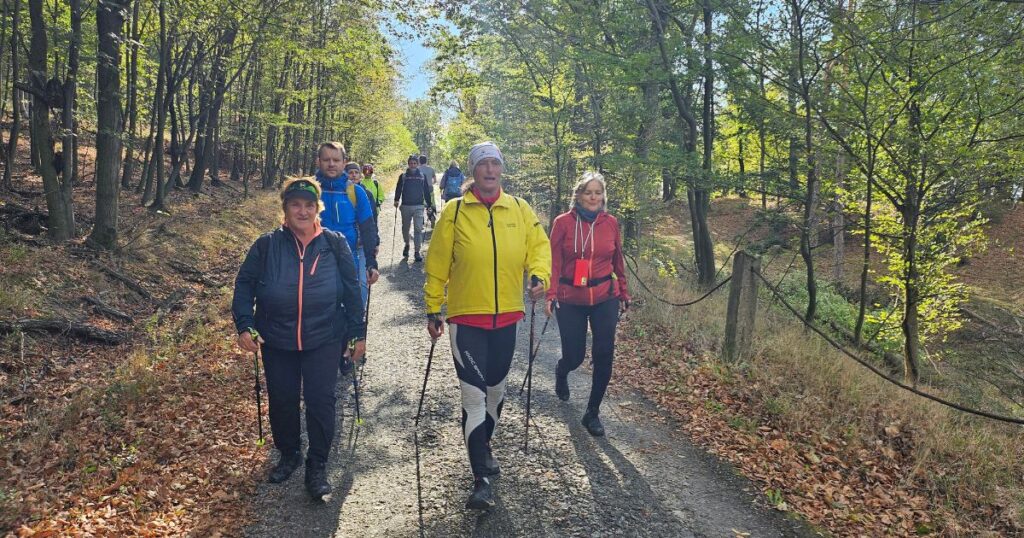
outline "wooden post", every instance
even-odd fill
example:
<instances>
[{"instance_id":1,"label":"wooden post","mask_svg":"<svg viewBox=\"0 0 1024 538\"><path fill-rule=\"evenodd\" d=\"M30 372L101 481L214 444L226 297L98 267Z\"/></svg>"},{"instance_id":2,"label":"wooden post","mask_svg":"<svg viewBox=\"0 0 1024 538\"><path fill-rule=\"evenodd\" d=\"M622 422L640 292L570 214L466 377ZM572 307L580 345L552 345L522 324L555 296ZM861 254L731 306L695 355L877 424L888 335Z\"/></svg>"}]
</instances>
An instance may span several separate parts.
<instances>
[{"instance_id":1,"label":"wooden post","mask_svg":"<svg viewBox=\"0 0 1024 538\"><path fill-rule=\"evenodd\" d=\"M724 357L727 362L736 362L746 357L749 351L754 328L757 304L758 278L753 271L760 271L760 259L753 256L743 251L738 251L734 257L732 277L727 307L726 334L723 348L724 352Z\"/></svg>"}]
</instances>

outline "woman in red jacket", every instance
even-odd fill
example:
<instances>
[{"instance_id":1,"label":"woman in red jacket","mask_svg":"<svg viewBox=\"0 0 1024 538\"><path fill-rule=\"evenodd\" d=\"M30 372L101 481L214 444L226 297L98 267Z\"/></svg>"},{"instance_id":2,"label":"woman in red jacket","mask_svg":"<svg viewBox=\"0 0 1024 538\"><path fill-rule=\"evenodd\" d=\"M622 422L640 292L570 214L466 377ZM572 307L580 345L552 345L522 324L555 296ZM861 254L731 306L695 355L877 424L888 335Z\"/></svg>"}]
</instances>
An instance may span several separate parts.
<instances>
[{"instance_id":1,"label":"woman in red jacket","mask_svg":"<svg viewBox=\"0 0 1024 538\"><path fill-rule=\"evenodd\" d=\"M599 419L599 408L611 377L616 325L621 311L627 310L630 303L626 279L621 237L616 219L606 212L605 180L599 172L586 172L576 186L574 208L555 219L550 236L552 255L552 284L547 293L546 313L549 317L556 308L563 355L556 368L556 395L565 402L570 398L567 375L582 364L585 354L588 323L593 335L592 357L593 365L592 387L586 412L581 422L593 436L604 436L604 428Z\"/></svg>"}]
</instances>

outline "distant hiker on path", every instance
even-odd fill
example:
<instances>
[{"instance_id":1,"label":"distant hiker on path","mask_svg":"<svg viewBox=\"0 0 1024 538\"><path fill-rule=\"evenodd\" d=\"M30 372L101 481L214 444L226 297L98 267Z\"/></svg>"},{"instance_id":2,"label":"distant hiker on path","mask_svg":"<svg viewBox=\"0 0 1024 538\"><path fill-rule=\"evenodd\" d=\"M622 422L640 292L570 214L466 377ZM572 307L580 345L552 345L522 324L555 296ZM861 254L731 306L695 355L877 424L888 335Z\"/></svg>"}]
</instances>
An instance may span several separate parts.
<instances>
[{"instance_id":1,"label":"distant hiker on path","mask_svg":"<svg viewBox=\"0 0 1024 538\"><path fill-rule=\"evenodd\" d=\"M394 206L400 209L402 220L402 232L404 243L403 258L409 258L410 227L411 223L414 228L415 261L420 263L423 259L420 253L423 238L424 212L425 207L433 207L432 197L424 177L419 169L419 159L417 155L409 155L407 170L401 174L398 180L394 197Z\"/></svg>"},{"instance_id":2,"label":"distant hiker on path","mask_svg":"<svg viewBox=\"0 0 1024 538\"><path fill-rule=\"evenodd\" d=\"M441 182L441 197L443 202L446 203L451 200L462 196L462 188L466 178L455 160L451 160L449 167L442 176Z\"/></svg>"},{"instance_id":3,"label":"distant hiker on path","mask_svg":"<svg viewBox=\"0 0 1024 538\"><path fill-rule=\"evenodd\" d=\"M554 283L547 292L546 312L549 317L556 311L561 340L562 358L557 362L555 391L560 400L568 401L570 396L567 375L582 364L586 352L588 323L593 336L592 351L593 372L591 393L582 423L593 436L602 436L606 432L599 418L599 409L612 374L616 326L620 314L628 309L630 302L626 278L621 236L617 220L606 212L606 192L604 177L598 172L585 172L575 188L573 209L556 217L551 230L552 272Z\"/></svg>"},{"instance_id":4,"label":"distant hiker on path","mask_svg":"<svg viewBox=\"0 0 1024 538\"><path fill-rule=\"evenodd\" d=\"M468 161L474 180L465 196L445 206L438 220L425 265L426 281L424 285L428 334L437 339L444 333L442 306L447 303L447 320L457 376L461 382L464 436L474 480L473 490L466 503L467 508L484 509L495 506L491 480L501 472L490 446L502 409L506 383L516 345L517 323L524 318L523 283L524 273L538 278L540 282L528 290L533 301L541 299L550 277L550 244L534 212L526 202L502 191L503 156L495 144L488 142L472 146Z\"/></svg>"},{"instance_id":5,"label":"distant hiker on path","mask_svg":"<svg viewBox=\"0 0 1024 538\"><path fill-rule=\"evenodd\" d=\"M434 169L428 165L428 159L426 155L421 154L419 157L419 169L427 183L430 201L427 211L432 230L436 223L436 216L434 200L434 187L437 181L436 173Z\"/></svg>"},{"instance_id":6,"label":"distant hiker on path","mask_svg":"<svg viewBox=\"0 0 1024 538\"><path fill-rule=\"evenodd\" d=\"M372 163L365 163L362 167L362 172L363 180L361 183L368 192L373 208L375 223L379 218L380 209L385 199L385 194L378 180L373 177L374 171L374 167Z\"/></svg>"},{"instance_id":7,"label":"distant hiker on path","mask_svg":"<svg viewBox=\"0 0 1024 538\"><path fill-rule=\"evenodd\" d=\"M281 456L267 478L270 483L286 481L302 461L300 433L300 388L305 404L309 448L305 462L305 484L309 494L318 499L330 494L331 488L326 476L326 464L335 430L335 385L338 369L338 357L344 355L357 362L365 352L365 327L356 266L348 243L340 233L325 229L320 225L321 190L317 182L303 178L286 181L281 194L284 215L282 227L260 237L250 248L236 278L232 308L240 348L248 352L262 352L269 398L269 417L275 446Z\"/></svg>"}]
</instances>

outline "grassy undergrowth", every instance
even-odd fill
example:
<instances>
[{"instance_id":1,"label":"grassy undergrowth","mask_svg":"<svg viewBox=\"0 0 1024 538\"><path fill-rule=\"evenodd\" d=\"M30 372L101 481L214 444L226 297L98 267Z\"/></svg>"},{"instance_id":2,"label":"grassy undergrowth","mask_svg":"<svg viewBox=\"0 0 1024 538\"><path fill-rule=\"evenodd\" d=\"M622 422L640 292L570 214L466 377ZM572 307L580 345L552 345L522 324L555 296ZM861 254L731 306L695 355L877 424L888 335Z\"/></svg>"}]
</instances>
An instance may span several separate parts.
<instances>
[{"instance_id":1,"label":"grassy undergrowth","mask_svg":"<svg viewBox=\"0 0 1024 538\"><path fill-rule=\"evenodd\" d=\"M770 505L798 511L809 521L839 535L928 534L952 535L1015 534L1024 531L1024 438L1021 428L966 415L919 398L886 382L839 353L762 294L751 357L741 364L724 364L719 358L725 323L728 287L686 310L667 306L649 297L622 328L623 338L658 346L669 340L682 344L670 357L657 359L649 353L638 367L656 367L664 382L636 384L679 413L694 437L736 464L761 486ZM687 259L663 244L660 261L640 266L641 277L663 298L679 301L700 296L687 279L673 276L669 259ZM847 313L849 303L825 300L822 306L836 316ZM925 388L942 394L943 389Z\"/></svg>"}]
</instances>

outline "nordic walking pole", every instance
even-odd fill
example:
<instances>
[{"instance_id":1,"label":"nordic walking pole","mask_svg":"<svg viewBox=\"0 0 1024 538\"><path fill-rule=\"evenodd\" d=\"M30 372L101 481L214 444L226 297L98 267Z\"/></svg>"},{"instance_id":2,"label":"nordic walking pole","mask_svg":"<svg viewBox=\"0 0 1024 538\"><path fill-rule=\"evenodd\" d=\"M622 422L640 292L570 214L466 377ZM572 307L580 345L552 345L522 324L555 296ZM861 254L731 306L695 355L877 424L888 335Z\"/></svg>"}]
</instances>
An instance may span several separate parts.
<instances>
[{"instance_id":1,"label":"nordic walking pole","mask_svg":"<svg viewBox=\"0 0 1024 538\"><path fill-rule=\"evenodd\" d=\"M397 224L399 209L398 207L395 207L394 217L393 222L393 228L391 250L391 255L390 266L394 268L395 239L397 232Z\"/></svg>"},{"instance_id":2,"label":"nordic walking pole","mask_svg":"<svg viewBox=\"0 0 1024 538\"><path fill-rule=\"evenodd\" d=\"M431 368L432 360L438 338L432 338L431 347L428 356L428 360L425 373L415 419L415 426L418 426L420 419L428 380ZM440 326L442 322L436 319L435 326Z\"/></svg>"},{"instance_id":3,"label":"nordic walking pole","mask_svg":"<svg viewBox=\"0 0 1024 538\"><path fill-rule=\"evenodd\" d=\"M260 348L258 347L256 352L253 353L254 367L254 376L255 380L254 389L257 407L258 423L258 433L259 437L257 442L257 446L264 446L265 440L263 430L262 412L261 391L260 374L259 372ZM259 335L254 328L250 328L250 332L253 337L253 341L259 346Z\"/></svg>"},{"instance_id":4,"label":"nordic walking pole","mask_svg":"<svg viewBox=\"0 0 1024 538\"><path fill-rule=\"evenodd\" d=\"M529 357L527 374L524 378L519 395L521 397L526 388L527 381L532 375L532 370L533 362L539 351L540 344L546 332L551 318L547 317L542 327L541 333L531 351Z\"/></svg>"},{"instance_id":5,"label":"nordic walking pole","mask_svg":"<svg viewBox=\"0 0 1024 538\"><path fill-rule=\"evenodd\" d=\"M531 409L532 381L532 369L534 358L533 347L534 349L535 321L535 314L536 300L532 300L531 305L529 343L529 358L528 369L526 377L527 385L526 422L525 424L526 428L524 439L524 452L528 454L529 425L530 421ZM535 276L531 276L531 288L540 284L540 279Z\"/></svg>"},{"instance_id":6,"label":"nordic walking pole","mask_svg":"<svg viewBox=\"0 0 1024 538\"><path fill-rule=\"evenodd\" d=\"M363 367L353 362L353 367L352 376L354 392L355 414L355 426L361 426L365 423L361 417L359 392L359 377ZM367 284L367 304L364 313L364 326L368 321L370 294L372 290L372 286ZM364 360L363 364L365 364L365 351L364 354ZM364 345L367 343L364 338ZM350 349L350 361L351 359L351 351Z\"/></svg>"},{"instance_id":7,"label":"nordic walking pole","mask_svg":"<svg viewBox=\"0 0 1024 538\"><path fill-rule=\"evenodd\" d=\"M422 538L424 535L424 529L421 474L420 455L418 436L418 426L420 421L423 403L433 357L438 338L432 338L432 341L420 396L414 423L414 441L416 464L416 474L417 494L419 525L419 533ZM439 327L442 323L439 319L435 321L435 327Z\"/></svg>"}]
</instances>

